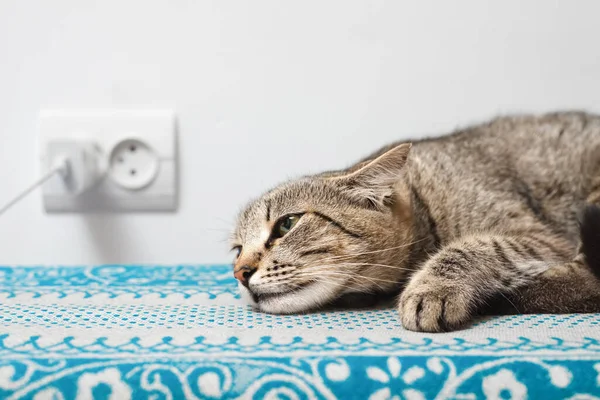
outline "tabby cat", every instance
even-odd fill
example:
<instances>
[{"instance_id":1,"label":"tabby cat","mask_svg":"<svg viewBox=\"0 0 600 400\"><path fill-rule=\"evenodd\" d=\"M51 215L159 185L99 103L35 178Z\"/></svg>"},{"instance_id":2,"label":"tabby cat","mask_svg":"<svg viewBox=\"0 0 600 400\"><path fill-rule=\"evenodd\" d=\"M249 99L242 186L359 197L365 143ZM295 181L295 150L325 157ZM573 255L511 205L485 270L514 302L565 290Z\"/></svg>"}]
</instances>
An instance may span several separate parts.
<instances>
[{"instance_id":1,"label":"tabby cat","mask_svg":"<svg viewBox=\"0 0 600 400\"><path fill-rule=\"evenodd\" d=\"M446 136L388 146L347 169L310 176L281 184L251 203L241 212L231 241L237 254L233 271L244 297L259 309L269 313L297 313L313 310L353 296L366 301L372 296L398 296L397 305L403 326L408 330L432 332L454 330L464 326L481 313L549 313L600 312L600 207L600 142L600 116L574 112L560 113L503 117Z\"/></svg>"}]
</instances>

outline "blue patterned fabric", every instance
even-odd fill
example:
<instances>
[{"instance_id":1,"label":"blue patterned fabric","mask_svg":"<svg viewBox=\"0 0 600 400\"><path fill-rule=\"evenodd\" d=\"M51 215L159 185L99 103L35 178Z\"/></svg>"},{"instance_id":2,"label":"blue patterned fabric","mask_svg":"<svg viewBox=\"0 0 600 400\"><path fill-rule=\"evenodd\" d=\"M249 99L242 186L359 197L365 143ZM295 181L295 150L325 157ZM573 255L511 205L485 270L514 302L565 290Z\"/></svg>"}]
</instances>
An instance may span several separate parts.
<instances>
[{"instance_id":1,"label":"blue patterned fabric","mask_svg":"<svg viewBox=\"0 0 600 400\"><path fill-rule=\"evenodd\" d=\"M600 399L600 314L507 316L480 321L468 330L444 334L419 334L403 330L394 309L377 309L366 311L331 311L303 315L279 316L257 313L241 302L229 266L104 266L91 268L69 267L0 268L0 399L178 399L182 398L301 399L446 399L494 399L553 398Z\"/></svg>"}]
</instances>

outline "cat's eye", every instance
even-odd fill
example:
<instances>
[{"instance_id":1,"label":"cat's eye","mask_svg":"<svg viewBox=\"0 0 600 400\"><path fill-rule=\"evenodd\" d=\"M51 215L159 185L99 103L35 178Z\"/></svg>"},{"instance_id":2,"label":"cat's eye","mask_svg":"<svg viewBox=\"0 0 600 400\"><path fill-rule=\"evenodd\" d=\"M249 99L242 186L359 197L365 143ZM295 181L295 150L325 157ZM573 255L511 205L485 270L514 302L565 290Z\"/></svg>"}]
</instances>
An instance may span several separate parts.
<instances>
[{"instance_id":1,"label":"cat's eye","mask_svg":"<svg viewBox=\"0 0 600 400\"><path fill-rule=\"evenodd\" d=\"M241 246L237 245L239 246L235 246L230 250L233 251L235 253L235 257L236 259L239 258L240 255L242 250L242 246Z\"/></svg>"},{"instance_id":2,"label":"cat's eye","mask_svg":"<svg viewBox=\"0 0 600 400\"><path fill-rule=\"evenodd\" d=\"M297 223L300 219L301 215L294 214L292 215L288 215L280 219L276 224L274 228L273 235L274 237L278 238L282 237L288 233Z\"/></svg>"}]
</instances>

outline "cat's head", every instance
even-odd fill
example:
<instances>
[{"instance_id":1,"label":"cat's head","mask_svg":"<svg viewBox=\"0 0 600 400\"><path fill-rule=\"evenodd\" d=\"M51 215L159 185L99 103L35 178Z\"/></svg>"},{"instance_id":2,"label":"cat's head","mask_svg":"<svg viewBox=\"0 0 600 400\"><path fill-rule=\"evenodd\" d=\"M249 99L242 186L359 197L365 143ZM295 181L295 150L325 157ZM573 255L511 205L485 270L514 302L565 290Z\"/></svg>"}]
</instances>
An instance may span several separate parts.
<instances>
[{"instance_id":1,"label":"cat's head","mask_svg":"<svg viewBox=\"0 0 600 400\"><path fill-rule=\"evenodd\" d=\"M235 252L234 274L244 297L264 312L277 313L294 313L314 309L333 302L345 294L387 292L394 291L407 272L401 267L408 255L408 246L411 239L409 202L407 190L403 190L401 178L411 145L403 144L388 151L371 161L364 162L347 171L322 174L303 178L282 184L251 203L241 212L232 239L232 246Z\"/></svg>"}]
</instances>

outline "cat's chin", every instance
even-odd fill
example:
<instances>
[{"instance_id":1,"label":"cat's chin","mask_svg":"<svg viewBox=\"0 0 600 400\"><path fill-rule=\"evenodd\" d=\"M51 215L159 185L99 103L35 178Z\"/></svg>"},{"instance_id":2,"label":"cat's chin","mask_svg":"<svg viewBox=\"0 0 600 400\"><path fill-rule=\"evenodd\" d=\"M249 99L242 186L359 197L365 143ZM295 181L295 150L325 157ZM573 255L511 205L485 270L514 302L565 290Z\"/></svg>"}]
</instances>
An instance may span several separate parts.
<instances>
[{"instance_id":1,"label":"cat's chin","mask_svg":"<svg viewBox=\"0 0 600 400\"><path fill-rule=\"evenodd\" d=\"M315 281L299 289L288 292L253 295L248 289L241 285L239 287L243 300L259 310L266 313L277 314L290 314L310 311L318 308L330 303L336 299L340 290L339 286L328 282Z\"/></svg>"}]
</instances>

